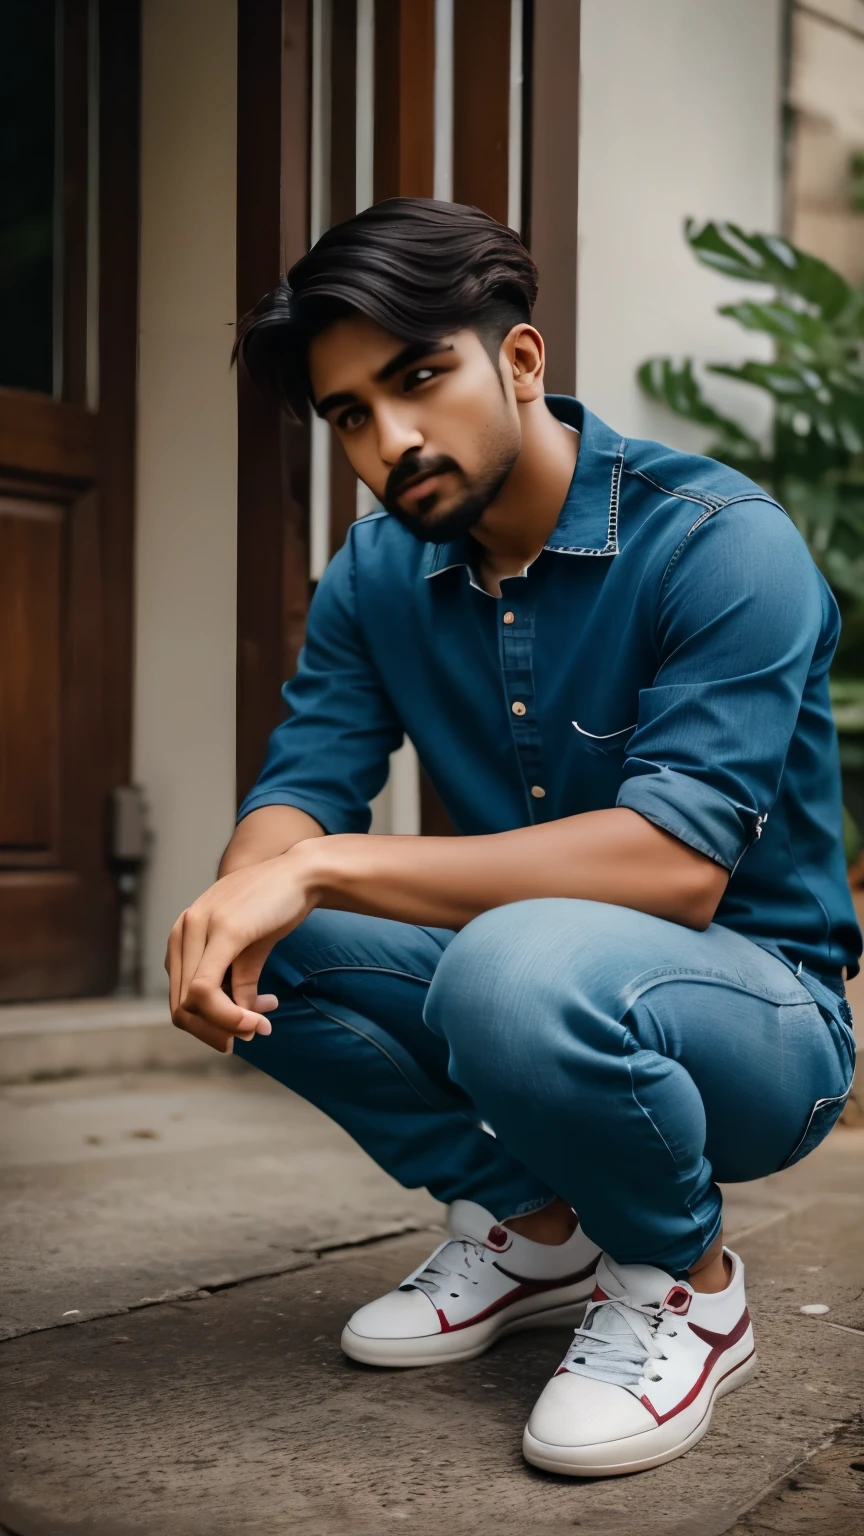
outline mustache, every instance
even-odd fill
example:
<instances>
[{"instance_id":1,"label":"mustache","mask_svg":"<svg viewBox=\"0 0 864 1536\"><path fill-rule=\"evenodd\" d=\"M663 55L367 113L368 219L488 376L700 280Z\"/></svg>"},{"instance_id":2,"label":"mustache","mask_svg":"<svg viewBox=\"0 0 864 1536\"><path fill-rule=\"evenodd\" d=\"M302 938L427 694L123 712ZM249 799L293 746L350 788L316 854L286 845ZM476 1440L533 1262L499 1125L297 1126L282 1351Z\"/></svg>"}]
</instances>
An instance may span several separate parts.
<instances>
[{"instance_id":1,"label":"mustache","mask_svg":"<svg viewBox=\"0 0 864 1536\"><path fill-rule=\"evenodd\" d=\"M453 472L461 476L462 472L460 466L453 458L442 455L434 458L424 459L416 458L398 463L391 471L386 484L384 498L385 503L396 501L401 493L410 485L426 476Z\"/></svg>"}]
</instances>

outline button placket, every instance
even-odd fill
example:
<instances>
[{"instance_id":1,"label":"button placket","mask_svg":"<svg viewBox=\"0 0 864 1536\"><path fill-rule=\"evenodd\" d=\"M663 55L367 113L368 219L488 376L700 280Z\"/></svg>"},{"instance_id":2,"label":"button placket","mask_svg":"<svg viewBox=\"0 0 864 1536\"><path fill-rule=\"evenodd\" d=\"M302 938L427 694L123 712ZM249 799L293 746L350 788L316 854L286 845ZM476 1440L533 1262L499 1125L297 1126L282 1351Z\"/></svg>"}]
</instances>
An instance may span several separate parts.
<instances>
[{"instance_id":1,"label":"button placket","mask_svg":"<svg viewBox=\"0 0 864 1536\"><path fill-rule=\"evenodd\" d=\"M505 696L507 702L513 738L522 775L527 807L532 821L542 819L541 804L545 797L542 745L537 719L533 667L533 648L535 637L535 614L523 596L516 608L502 606L499 634L499 647Z\"/></svg>"}]
</instances>

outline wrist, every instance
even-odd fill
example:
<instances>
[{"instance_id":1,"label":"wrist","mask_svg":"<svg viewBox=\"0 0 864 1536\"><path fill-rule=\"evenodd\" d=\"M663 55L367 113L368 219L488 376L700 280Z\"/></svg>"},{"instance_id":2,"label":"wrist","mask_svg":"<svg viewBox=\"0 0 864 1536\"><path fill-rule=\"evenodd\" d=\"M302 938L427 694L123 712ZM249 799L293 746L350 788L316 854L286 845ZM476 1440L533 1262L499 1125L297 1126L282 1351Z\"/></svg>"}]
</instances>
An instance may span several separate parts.
<instances>
[{"instance_id":1,"label":"wrist","mask_svg":"<svg viewBox=\"0 0 864 1536\"><path fill-rule=\"evenodd\" d=\"M289 864L293 878L298 881L311 907L331 904L338 897L340 890L340 873L345 851L343 845L355 840L347 835L334 835L308 840L297 844L282 856Z\"/></svg>"}]
</instances>

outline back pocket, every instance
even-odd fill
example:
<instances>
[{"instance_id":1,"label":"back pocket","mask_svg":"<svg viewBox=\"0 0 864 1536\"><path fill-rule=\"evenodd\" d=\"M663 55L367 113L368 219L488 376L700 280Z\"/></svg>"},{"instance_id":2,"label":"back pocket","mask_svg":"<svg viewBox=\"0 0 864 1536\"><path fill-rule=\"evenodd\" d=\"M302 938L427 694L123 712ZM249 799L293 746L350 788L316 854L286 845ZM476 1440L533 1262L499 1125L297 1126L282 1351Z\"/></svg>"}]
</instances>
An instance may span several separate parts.
<instances>
[{"instance_id":1,"label":"back pocket","mask_svg":"<svg viewBox=\"0 0 864 1536\"><path fill-rule=\"evenodd\" d=\"M847 1101L850 1090L848 1089L842 1095L817 1100L812 1109L802 1135L791 1153L781 1165L781 1169L789 1168L802 1159L812 1151L823 1141L839 1118Z\"/></svg>"}]
</instances>

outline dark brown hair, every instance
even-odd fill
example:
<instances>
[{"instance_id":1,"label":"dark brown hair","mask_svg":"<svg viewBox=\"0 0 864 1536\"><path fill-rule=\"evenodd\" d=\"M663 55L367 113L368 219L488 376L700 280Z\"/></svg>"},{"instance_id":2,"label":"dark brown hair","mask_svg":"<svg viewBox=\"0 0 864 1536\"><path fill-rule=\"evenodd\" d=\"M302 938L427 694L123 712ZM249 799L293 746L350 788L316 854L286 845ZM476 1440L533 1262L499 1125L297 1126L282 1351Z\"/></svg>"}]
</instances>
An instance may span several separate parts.
<instances>
[{"instance_id":1,"label":"dark brown hair","mask_svg":"<svg viewBox=\"0 0 864 1536\"><path fill-rule=\"evenodd\" d=\"M233 355L239 356L252 379L262 389L277 396L294 417L302 417L311 394L306 356L310 341L337 320L353 314L367 317L406 343L435 343L458 329L475 329L495 362L502 339L515 324L530 320L537 293L537 269L516 233L477 208L429 199L397 198L380 202L326 232L239 324Z\"/></svg>"}]
</instances>

